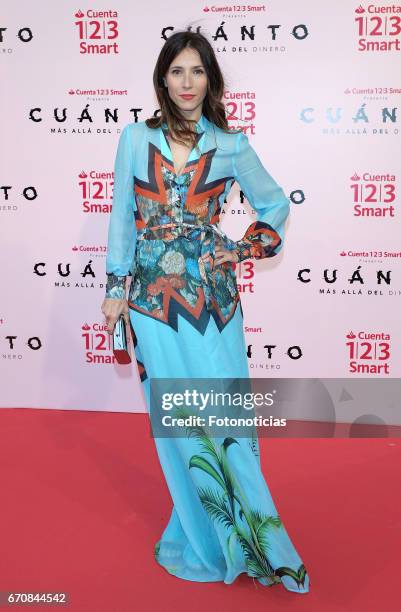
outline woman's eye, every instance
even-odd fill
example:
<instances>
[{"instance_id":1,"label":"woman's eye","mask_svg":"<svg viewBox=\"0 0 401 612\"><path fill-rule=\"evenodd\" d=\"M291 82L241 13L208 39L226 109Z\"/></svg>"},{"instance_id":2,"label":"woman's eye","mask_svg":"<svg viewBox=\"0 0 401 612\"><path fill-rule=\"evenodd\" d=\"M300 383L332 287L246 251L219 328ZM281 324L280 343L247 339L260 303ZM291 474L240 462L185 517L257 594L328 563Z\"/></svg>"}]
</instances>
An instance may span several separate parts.
<instances>
[{"instance_id":1,"label":"woman's eye","mask_svg":"<svg viewBox=\"0 0 401 612\"><path fill-rule=\"evenodd\" d=\"M181 71L177 69L173 69L172 72L172 74L179 74ZM201 69L196 69L194 72L201 74L203 74L204 71Z\"/></svg>"}]
</instances>

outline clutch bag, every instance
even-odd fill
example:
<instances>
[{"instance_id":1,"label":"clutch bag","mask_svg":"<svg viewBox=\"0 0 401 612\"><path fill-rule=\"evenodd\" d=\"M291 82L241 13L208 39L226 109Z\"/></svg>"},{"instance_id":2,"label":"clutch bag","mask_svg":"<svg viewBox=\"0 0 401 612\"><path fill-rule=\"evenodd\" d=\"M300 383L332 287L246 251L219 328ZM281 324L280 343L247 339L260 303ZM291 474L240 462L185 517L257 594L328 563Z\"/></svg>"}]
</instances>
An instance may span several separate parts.
<instances>
[{"instance_id":1,"label":"clutch bag","mask_svg":"<svg viewBox=\"0 0 401 612\"><path fill-rule=\"evenodd\" d=\"M121 314L115 325L113 333L113 353L116 359L119 364L127 364L131 363L131 358L128 349L126 324L124 316Z\"/></svg>"}]
</instances>

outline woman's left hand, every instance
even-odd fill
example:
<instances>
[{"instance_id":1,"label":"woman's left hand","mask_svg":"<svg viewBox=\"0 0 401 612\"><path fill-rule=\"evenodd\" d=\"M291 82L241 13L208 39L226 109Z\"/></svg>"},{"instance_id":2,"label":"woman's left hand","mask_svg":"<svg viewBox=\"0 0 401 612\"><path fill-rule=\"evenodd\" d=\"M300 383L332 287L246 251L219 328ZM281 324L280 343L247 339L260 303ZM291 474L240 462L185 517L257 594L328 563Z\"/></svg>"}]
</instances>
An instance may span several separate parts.
<instances>
[{"instance_id":1,"label":"woman's left hand","mask_svg":"<svg viewBox=\"0 0 401 612\"><path fill-rule=\"evenodd\" d=\"M225 262L228 261L234 262L238 262L238 255L236 250L227 249L218 244L217 243L215 247L215 251L216 257L215 255L214 265L220 265ZM202 257L205 262L209 257L209 253L207 253Z\"/></svg>"}]
</instances>

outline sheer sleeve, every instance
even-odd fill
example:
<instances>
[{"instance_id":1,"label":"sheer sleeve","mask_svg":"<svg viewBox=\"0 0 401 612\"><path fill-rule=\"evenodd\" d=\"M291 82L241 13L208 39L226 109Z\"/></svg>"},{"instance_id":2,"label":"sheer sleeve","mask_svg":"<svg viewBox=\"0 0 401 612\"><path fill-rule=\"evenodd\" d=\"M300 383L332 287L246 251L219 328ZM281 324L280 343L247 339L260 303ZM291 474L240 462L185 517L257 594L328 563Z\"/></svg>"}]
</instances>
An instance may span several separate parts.
<instances>
[{"instance_id":1,"label":"sheer sleeve","mask_svg":"<svg viewBox=\"0 0 401 612\"><path fill-rule=\"evenodd\" d=\"M239 262L252 257L258 259L275 256L281 249L283 244L285 221L289 214L289 200L285 195L282 189L267 171L255 151L250 144L247 136L242 132L237 135L236 151L233 160L233 167L234 177L257 215L257 220L250 225L241 239L236 242Z\"/></svg>"},{"instance_id":2,"label":"sheer sleeve","mask_svg":"<svg viewBox=\"0 0 401 612\"><path fill-rule=\"evenodd\" d=\"M135 250L136 236L136 230L134 216L134 211L136 207L134 192L133 151L131 139L131 125L127 124L120 134L114 165L114 181L112 207L109 221L106 263L106 273L107 277L106 288L106 297L120 299L125 298L125 291L126 277L131 274L132 262Z\"/></svg>"}]
</instances>

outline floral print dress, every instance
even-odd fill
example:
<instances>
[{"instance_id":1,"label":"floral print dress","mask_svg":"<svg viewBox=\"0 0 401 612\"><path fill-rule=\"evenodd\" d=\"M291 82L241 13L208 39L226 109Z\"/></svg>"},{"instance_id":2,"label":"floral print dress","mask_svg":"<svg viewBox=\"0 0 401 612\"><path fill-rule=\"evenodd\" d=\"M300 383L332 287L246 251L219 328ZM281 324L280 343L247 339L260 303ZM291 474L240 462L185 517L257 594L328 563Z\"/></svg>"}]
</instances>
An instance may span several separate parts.
<instances>
[{"instance_id":1,"label":"floral print dress","mask_svg":"<svg viewBox=\"0 0 401 612\"><path fill-rule=\"evenodd\" d=\"M249 374L243 326L243 312L232 262L214 265L217 244L237 251L240 261L275 256L282 248L285 222L289 212L289 202L282 189L266 170L243 132L226 133L202 114L196 125L196 142L181 173L176 174L167 135L167 125L151 130L144 122L130 123L122 130L115 159L113 204L108 233L106 297L116 299L126 297L126 279L131 277L127 296L136 363L151 418L152 416L150 379L247 379ZM154 437L159 459L173 502L170 520L155 545L155 560L175 577L195 581L223 581L229 585L242 572L268 586L280 583L288 590L303 594L309 591L308 573L281 520L261 470L257 433L247 437L212 437L206 427L193 425L185 428L185 436ZM219 227L221 207L235 180L256 212L256 221L249 226L240 240L233 241ZM184 407L177 411L182 417L190 414Z\"/></svg>"}]
</instances>

